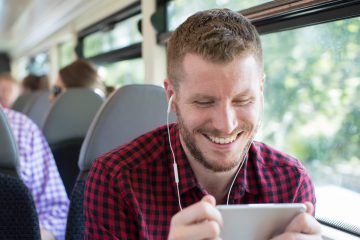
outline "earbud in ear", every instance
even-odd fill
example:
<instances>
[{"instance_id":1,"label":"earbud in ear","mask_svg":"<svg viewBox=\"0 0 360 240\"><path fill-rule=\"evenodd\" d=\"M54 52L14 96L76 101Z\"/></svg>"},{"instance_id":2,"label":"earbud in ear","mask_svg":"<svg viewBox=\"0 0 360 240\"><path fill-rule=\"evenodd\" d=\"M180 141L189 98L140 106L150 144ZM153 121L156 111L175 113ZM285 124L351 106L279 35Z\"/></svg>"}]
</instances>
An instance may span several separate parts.
<instances>
[{"instance_id":1,"label":"earbud in ear","mask_svg":"<svg viewBox=\"0 0 360 240\"><path fill-rule=\"evenodd\" d=\"M167 113L169 114L171 111L171 107L174 95L172 95L169 100L168 104Z\"/></svg>"}]
</instances>

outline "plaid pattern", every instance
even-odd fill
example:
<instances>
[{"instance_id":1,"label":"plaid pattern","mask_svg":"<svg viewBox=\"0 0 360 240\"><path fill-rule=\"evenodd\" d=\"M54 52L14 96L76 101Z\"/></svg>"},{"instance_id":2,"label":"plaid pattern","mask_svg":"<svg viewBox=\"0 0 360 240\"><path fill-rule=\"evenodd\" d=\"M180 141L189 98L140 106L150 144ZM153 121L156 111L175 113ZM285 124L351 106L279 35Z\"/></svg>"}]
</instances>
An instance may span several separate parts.
<instances>
[{"instance_id":1,"label":"plaid pattern","mask_svg":"<svg viewBox=\"0 0 360 240\"><path fill-rule=\"evenodd\" d=\"M171 218L179 209L172 165L173 161L167 138L166 126L163 126L138 138L126 145L120 146L96 160L89 174L86 185L84 204L86 222L85 239L163 239L167 237ZM310 201L315 204L314 188L310 178L298 160L275 150L260 142L254 142L249 151L248 158L237 178L231 193L230 204L261 203L286 203ZM197 182L179 140L179 132L175 124L171 126L172 145L174 149L179 170L181 202L184 208L198 201L207 193ZM223 204L227 201L224 198Z\"/></svg>"},{"instance_id":2,"label":"plaid pattern","mask_svg":"<svg viewBox=\"0 0 360 240\"><path fill-rule=\"evenodd\" d=\"M39 218L40 226L52 232L58 240L64 239L68 207L69 201L63 184L59 174L51 151L43 135L36 125L28 118L23 114L7 109L3 109L8 119L14 135L17 141L20 158L20 171L21 177L25 184L32 194L36 207Z\"/></svg>"}]
</instances>

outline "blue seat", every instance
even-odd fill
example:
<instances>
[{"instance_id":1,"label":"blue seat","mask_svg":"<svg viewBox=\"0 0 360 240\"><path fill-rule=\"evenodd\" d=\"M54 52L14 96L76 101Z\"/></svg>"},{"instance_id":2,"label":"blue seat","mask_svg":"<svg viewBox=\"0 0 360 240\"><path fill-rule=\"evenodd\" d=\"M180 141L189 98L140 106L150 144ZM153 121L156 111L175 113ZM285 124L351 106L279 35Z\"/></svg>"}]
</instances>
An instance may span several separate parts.
<instances>
[{"instance_id":1,"label":"blue seat","mask_svg":"<svg viewBox=\"0 0 360 240\"><path fill-rule=\"evenodd\" d=\"M73 187L77 176L79 173L78 163L80 148L90 125L97 112L104 101L104 98L90 89L80 88L72 88L61 94L51 107L44 121L42 129L43 133L49 144L53 154L61 177L64 183L68 195L69 197Z\"/></svg>"},{"instance_id":2,"label":"blue seat","mask_svg":"<svg viewBox=\"0 0 360 240\"><path fill-rule=\"evenodd\" d=\"M1 239L32 239L36 240L40 239L40 231L37 213L32 196L28 189L19 177L19 159L17 145L5 115L0 107L0 179L0 233Z\"/></svg>"},{"instance_id":3,"label":"blue seat","mask_svg":"<svg viewBox=\"0 0 360 240\"><path fill-rule=\"evenodd\" d=\"M71 240L80 239L84 239L84 224L83 205L85 182L89 171L94 160L98 157L119 145L126 143L160 125L166 124L166 119L167 103L164 89L160 87L151 85L128 85L117 90L102 107L93 121L84 141L80 154L79 163L80 172L70 198L70 207L68 217L66 232L66 239ZM175 121L175 117L172 113L170 121Z\"/></svg>"}]
</instances>

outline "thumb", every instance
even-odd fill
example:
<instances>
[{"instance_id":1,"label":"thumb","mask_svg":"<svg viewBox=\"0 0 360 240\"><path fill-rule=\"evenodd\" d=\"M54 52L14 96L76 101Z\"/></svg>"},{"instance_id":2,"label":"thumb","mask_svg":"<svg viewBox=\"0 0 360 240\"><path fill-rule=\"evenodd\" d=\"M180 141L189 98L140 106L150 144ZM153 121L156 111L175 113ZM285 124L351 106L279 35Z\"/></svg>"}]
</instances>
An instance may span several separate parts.
<instances>
[{"instance_id":1,"label":"thumb","mask_svg":"<svg viewBox=\"0 0 360 240\"><path fill-rule=\"evenodd\" d=\"M211 195L207 195L205 196L200 200L203 201L207 202L214 206L216 205L216 199Z\"/></svg>"},{"instance_id":2,"label":"thumb","mask_svg":"<svg viewBox=\"0 0 360 240\"><path fill-rule=\"evenodd\" d=\"M310 202L305 202L306 208L306 212L309 214L314 215L314 207L312 203Z\"/></svg>"}]
</instances>

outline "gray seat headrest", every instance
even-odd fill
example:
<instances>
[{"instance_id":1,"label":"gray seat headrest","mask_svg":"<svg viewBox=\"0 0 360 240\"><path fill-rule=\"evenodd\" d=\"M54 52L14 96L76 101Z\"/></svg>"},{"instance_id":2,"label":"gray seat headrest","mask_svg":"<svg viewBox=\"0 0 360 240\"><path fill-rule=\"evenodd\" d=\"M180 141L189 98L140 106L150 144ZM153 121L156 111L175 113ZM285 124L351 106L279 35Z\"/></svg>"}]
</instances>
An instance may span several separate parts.
<instances>
[{"instance_id":1,"label":"gray seat headrest","mask_svg":"<svg viewBox=\"0 0 360 240\"><path fill-rule=\"evenodd\" d=\"M48 98L49 98L50 91L44 90L42 91L38 91L34 92L36 97L34 99L32 103L29 107L27 111L27 116L34 121L35 124L41 129L43 126L45 119L45 118L50 110L52 105L52 101L51 103Z\"/></svg>"},{"instance_id":2,"label":"gray seat headrest","mask_svg":"<svg viewBox=\"0 0 360 240\"><path fill-rule=\"evenodd\" d=\"M11 109L15 110L15 111L27 114L29 109L36 97L36 93L34 92L29 92L21 95L17 98L11 107Z\"/></svg>"},{"instance_id":3,"label":"gray seat headrest","mask_svg":"<svg viewBox=\"0 0 360 240\"><path fill-rule=\"evenodd\" d=\"M17 145L16 141L14 137L6 116L0 106L0 168L1 172L5 172L17 175L18 177L19 159Z\"/></svg>"},{"instance_id":4,"label":"gray seat headrest","mask_svg":"<svg viewBox=\"0 0 360 240\"><path fill-rule=\"evenodd\" d=\"M43 127L43 132L47 140L50 145L55 144L68 139L84 138L89 127L96 113L104 101L103 97L102 97L90 89L78 88L72 88L61 94L53 104L45 119Z\"/></svg>"},{"instance_id":5,"label":"gray seat headrest","mask_svg":"<svg viewBox=\"0 0 360 240\"><path fill-rule=\"evenodd\" d=\"M86 171L90 169L93 162L96 158L117 146L126 143L147 132L159 126L166 124L167 102L165 92L162 87L151 85L127 85L117 90L100 109L90 127L81 149L79 161L79 167L81 171ZM170 116L170 122L175 122L175 117L173 112Z\"/></svg>"}]
</instances>

